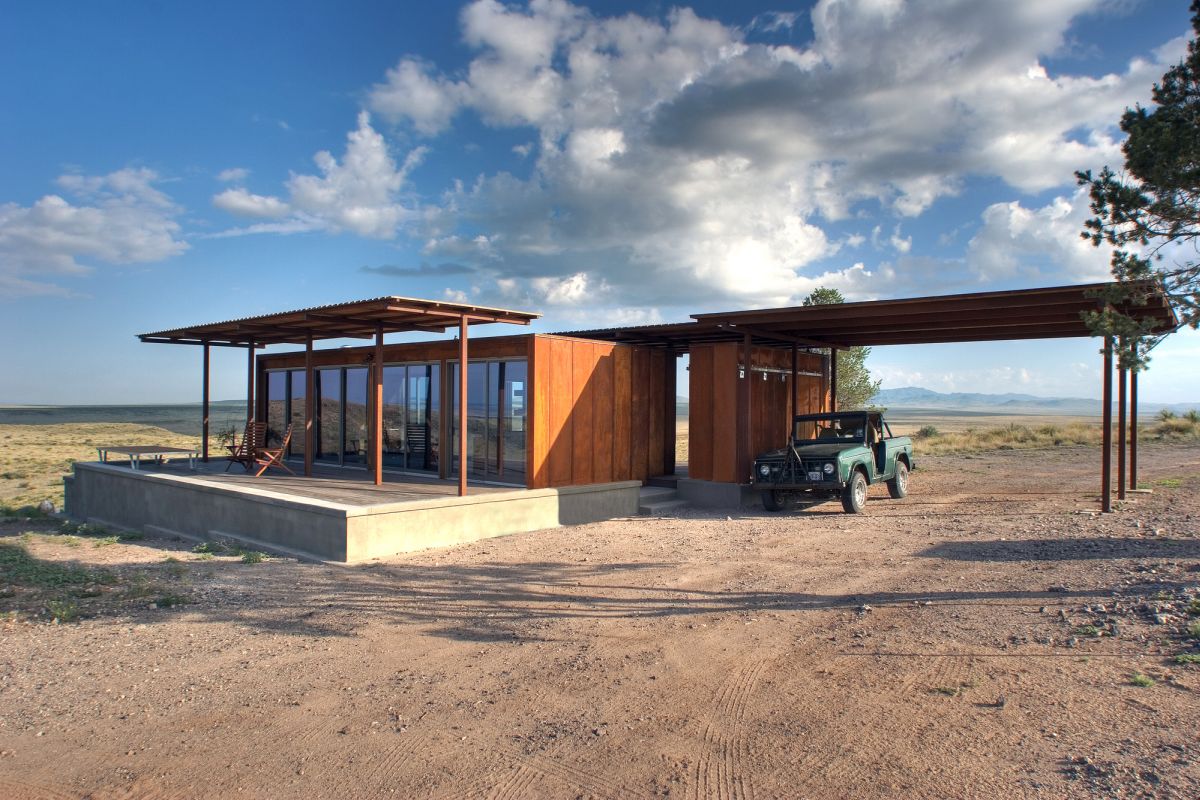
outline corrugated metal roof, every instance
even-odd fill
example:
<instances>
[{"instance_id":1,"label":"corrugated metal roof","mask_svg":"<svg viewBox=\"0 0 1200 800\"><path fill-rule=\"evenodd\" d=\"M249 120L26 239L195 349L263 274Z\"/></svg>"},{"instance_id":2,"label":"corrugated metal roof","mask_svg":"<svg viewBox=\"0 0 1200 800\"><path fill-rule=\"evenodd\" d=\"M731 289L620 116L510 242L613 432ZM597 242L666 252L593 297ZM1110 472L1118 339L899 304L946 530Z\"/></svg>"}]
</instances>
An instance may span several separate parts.
<instances>
[{"instance_id":1,"label":"corrugated metal roof","mask_svg":"<svg viewBox=\"0 0 1200 800\"><path fill-rule=\"evenodd\" d=\"M470 325L498 322L524 325L541 316L537 313L399 296L385 296L376 298L338 303L201 324L138 335L142 341L188 344L220 344L245 346L252 342L257 345L305 342L310 335L315 339L342 338L360 338L372 336L382 327L383 332L416 331L440 332L457 325L464 316Z\"/></svg>"},{"instance_id":2,"label":"corrugated metal roof","mask_svg":"<svg viewBox=\"0 0 1200 800\"><path fill-rule=\"evenodd\" d=\"M748 333L756 344L772 346L839 347L1051 338L1092 337L1082 313L1101 309L1103 302L1096 295L1115 284L1102 283L1004 291L957 294L835 304L695 314L692 322L567 332L563 335L685 350L690 343L742 340ZM1121 312L1152 322L1152 332L1166 332L1178 327L1178 320L1162 288L1147 284L1148 303L1143 306L1124 306Z\"/></svg>"}]
</instances>

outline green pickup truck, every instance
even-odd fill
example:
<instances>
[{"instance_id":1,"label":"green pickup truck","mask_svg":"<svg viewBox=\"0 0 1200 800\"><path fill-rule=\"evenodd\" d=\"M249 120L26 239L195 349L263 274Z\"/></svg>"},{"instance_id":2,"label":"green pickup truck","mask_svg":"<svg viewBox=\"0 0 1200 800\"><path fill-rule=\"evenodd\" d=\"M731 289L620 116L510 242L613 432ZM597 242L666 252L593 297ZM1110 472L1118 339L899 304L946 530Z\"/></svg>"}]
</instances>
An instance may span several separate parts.
<instances>
[{"instance_id":1,"label":"green pickup truck","mask_svg":"<svg viewBox=\"0 0 1200 800\"><path fill-rule=\"evenodd\" d=\"M885 481L892 498L900 499L907 495L909 474L915 467L912 438L893 436L886 422L879 412L856 411L852 412L795 416L788 446L758 456L754 462L751 483L760 491L763 507L769 511L780 511L805 496L820 498L840 497L846 513L860 513L864 510L868 485Z\"/></svg>"}]
</instances>

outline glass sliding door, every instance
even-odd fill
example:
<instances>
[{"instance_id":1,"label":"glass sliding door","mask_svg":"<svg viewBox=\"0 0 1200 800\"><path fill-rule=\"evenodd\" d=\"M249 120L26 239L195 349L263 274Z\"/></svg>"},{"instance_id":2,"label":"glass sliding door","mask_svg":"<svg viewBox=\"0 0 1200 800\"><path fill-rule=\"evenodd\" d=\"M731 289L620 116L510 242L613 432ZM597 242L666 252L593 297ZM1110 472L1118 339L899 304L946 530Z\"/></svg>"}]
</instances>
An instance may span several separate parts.
<instances>
[{"instance_id":1,"label":"glass sliding door","mask_svg":"<svg viewBox=\"0 0 1200 800\"><path fill-rule=\"evenodd\" d=\"M408 444L406 437L405 397L407 368L402 366L385 366L383 380L383 463L385 467L404 468Z\"/></svg>"},{"instance_id":2,"label":"glass sliding door","mask_svg":"<svg viewBox=\"0 0 1200 800\"><path fill-rule=\"evenodd\" d=\"M315 459L328 462L340 463L342 432L342 370L337 368L331 369L319 369L314 371L314 393L317 400L316 413L316 446ZM294 429L293 436L301 435L303 428Z\"/></svg>"},{"instance_id":3,"label":"glass sliding door","mask_svg":"<svg viewBox=\"0 0 1200 800\"><path fill-rule=\"evenodd\" d=\"M265 403L266 409L266 419L268 427L267 442L269 446L279 446L288 420L288 373L284 371L274 371L267 374ZM242 433L238 432L239 438Z\"/></svg>"},{"instance_id":4,"label":"glass sliding door","mask_svg":"<svg viewBox=\"0 0 1200 800\"><path fill-rule=\"evenodd\" d=\"M526 484L526 399L527 365L525 361L501 362L499 380L500 391L499 402L500 437L501 449L498 460L500 481L522 484Z\"/></svg>"},{"instance_id":5,"label":"glass sliding door","mask_svg":"<svg viewBox=\"0 0 1200 800\"><path fill-rule=\"evenodd\" d=\"M304 370L289 370L290 392L290 412L289 421L292 425L292 435L289 448L289 456L300 458L304 457L305 433L305 411L306 375Z\"/></svg>"},{"instance_id":6,"label":"glass sliding door","mask_svg":"<svg viewBox=\"0 0 1200 800\"><path fill-rule=\"evenodd\" d=\"M520 484L526 483L525 457L526 447L526 385L527 365L524 360L493 362L473 362L468 365L467 474L478 479ZM458 365L454 364L452 379L453 392L447 413L452 415L453 442L452 471L458 470Z\"/></svg>"},{"instance_id":7,"label":"glass sliding door","mask_svg":"<svg viewBox=\"0 0 1200 800\"><path fill-rule=\"evenodd\" d=\"M407 366L406 385L406 416L405 420L407 449L405 466L409 469L423 471L438 471L437 451L440 434L438 421L440 366L433 363Z\"/></svg>"},{"instance_id":8,"label":"glass sliding door","mask_svg":"<svg viewBox=\"0 0 1200 800\"><path fill-rule=\"evenodd\" d=\"M369 420L368 391L368 368L345 368L343 462L367 464Z\"/></svg>"}]
</instances>

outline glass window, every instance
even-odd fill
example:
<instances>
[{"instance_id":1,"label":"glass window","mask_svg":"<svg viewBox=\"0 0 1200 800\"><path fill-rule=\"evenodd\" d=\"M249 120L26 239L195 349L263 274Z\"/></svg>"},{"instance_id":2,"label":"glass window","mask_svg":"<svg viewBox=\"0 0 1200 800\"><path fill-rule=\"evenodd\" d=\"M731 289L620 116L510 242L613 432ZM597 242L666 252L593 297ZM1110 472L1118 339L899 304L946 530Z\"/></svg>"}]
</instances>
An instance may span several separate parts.
<instances>
[{"instance_id":1,"label":"glass window","mask_svg":"<svg viewBox=\"0 0 1200 800\"><path fill-rule=\"evenodd\" d=\"M267 410L267 420L268 428L267 441L269 446L278 446L281 441L286 426L288 397L287 388L287 371L276 371L267 373L265 406Z\"/></svg>"},{"instance_id":2,"label":"glass window","mask_svg":"<svg viewBox=\"0 0 1200 800\"><path fill-rule=\"evenodd\" d=\"M527 364L524 360L501 363L502 372L499 416L502 424L500 461L501 479L507 482L524 484L526 479L526 406Z\"/></svg>"},{"instance_id":3,"label":"glass window","mask_svg":"<svg viewBox=\"0 0 1200 800\"><path fill-rule=\"evenodd\" d=\"M399 366L385 366L383 381L383 462L385 466L405 468L409 446L405 421L405 396L407 367Z\"/></svg>"},{"instance_id":4,"label":"glass window","mask_svg":"<svg viewBox=\"0 0 1200 800\"><path fill-rule=\"evenodd\" d=\"M439 418L438 410L439 398L440 366L435 364L422 364L407 367L406 384L406 411L405 424L407 444L406 465L408 469L434 471L438 470L437 447L439 436Z\"/></svg>"},{"instance_id":5,"label":"glass window","mask_svg":"<svg viewBox=\"0 0 1200 800\"><path fill-rule=\"evenodd\" d=\"M344 411L345 415L345 437L343 451L345 463L367 463L368 441L368 368L346 368L345 373Z\"/></svg>"},{"instance_id":6,"label":"glass window","mask_svg":"<svg viewBox=\"0 0 1200 800\"><path fill-rule=\"evenodd\" d=\"M319 400L316 410L316 451L314 458L325 461L339 462L341 457L342 389L342 370L338 368L315 370L314 376L315 386L315 397Z\"/></svg>"},{"instance_id":7,"label":"glass window","mask_svg":"<svg viewBox=\"0 0 1200 800\"><path fill-rule=\"evenodd\" d=\"M525 483L527 363L523 360L502 362L478 362L469 364L468 373L467 453L468 459L468 474L478 478L521 484ZM456 363L452 374L453 392L447 412L451 414L453 436L452 471L458 468L458 450L457 389L458 369Z\"/></svg>"},{"instance_id":8,"label":"glass window","mask_svg":"<svg viewBox=\"0 0 1200 800\"><path fill-rule=\"evenodd\" d=\"M290 422L293 427L293 431L289 451L290 456L303 457L305 441L305 409L306 375L304 370L290 370L289 374L290 378Z\"/></svg>"}]
</instances>

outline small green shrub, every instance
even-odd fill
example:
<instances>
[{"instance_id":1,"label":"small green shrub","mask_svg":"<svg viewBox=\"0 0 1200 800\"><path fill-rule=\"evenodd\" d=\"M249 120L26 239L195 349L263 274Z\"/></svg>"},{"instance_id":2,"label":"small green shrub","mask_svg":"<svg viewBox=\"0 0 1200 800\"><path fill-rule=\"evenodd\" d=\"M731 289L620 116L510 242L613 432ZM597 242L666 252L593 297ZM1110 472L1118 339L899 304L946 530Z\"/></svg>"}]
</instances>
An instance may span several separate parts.
<instances>
[{"instance_id":1,"label":"small green shrub","mask_svg":"<svg viewBox=\"0 0 1200 800\"><path fill-rule=\"evenodd\" d=\"M1189 625L1186 630L1188 637L1195 639L1200 639L1200 621L1196 621Z\"/></svg>"},{"instance_id":2,"label":"small green shrub","mask_svg":"<svg viewBox=\"0 0 1200 800\"><path fill-rule=\"evenodd\" d=\"M260 551L243 551L241 558L242 562L246 564L256 564L261 562L266 559L266 554Z\"/></svg>"},{"instance_id":3,"label":"small green shrub","mask_svg":"<svg viewBox=\"0 0 1200 800\"><path fill-rule=\"evenodd\" d=\"M76 621L79 617L79 610L77 604L73 601L66 599L57 599L48 601L46 607L53 619L61 623L67 623Z\"/></svg>"},{"instance_id":4,"label":"small green shrub","mask_svg":"<svg viewBox=\"0 0 1200 800\"><path fill-rule=\"evenodd\" d=\"M1169 409L1164 408L1159 412L1157 416L1160 421L1164 422L1178 418L1175 412Z\"/></svg>"},{"instance_id":5,"label":"small green shrub","mask_svg":"<svg viewBox=\"0 0 1200 800\"><path fill-rule=\"evenodd\" d=\"M1188 653L1184 654L1179 654L1174 657L1174 662L1181 665L1200 664L1200 654L1192 653Z\"/></svg>"},{"instance_id":6,"label":"small green shrub","mask_svg":"<svg viewBox=\"0 0 1200 800\"><path fill-rule=\"evenodd\" d=\"M921 439L933 438L941 434L936 427L932 425L927 425L920 428L916 433L916 438Z\"/></svg>"},{"instance_id":7,"label":"small green shrub","mask_svg":"<svg viewBox=\"0 0 1200 800\"><path fill-rule=\"evenodd\" d=\"M1135 686L1142 687L1150 687L1155 685L1156 681L1152 678L1140 672L1137 672L1132 675L1130 679L1130 683Z\"/></svg>"},{"instance_id":8,"label":"small green shrub","mask_svg":"<svg viewBox=\"0 0 1200 800\"><path fill-rule=\"evenodd\" d=\"M165 594L155 599L153 602L158 608L170 608L188 604L190 601L186 596L177 594Z\"/></svg>"},{"instance_id":9,"label":"small green shrub","mask_svg":"<svg viewBox=\"0 0 1200 800\"><path fill-rule=\"evenodd\" d=\"M1183 418L1189 422L1195 424L1200 423L1200 410L1192 409L1183 414Z\"/></svg>"}]
</instances>

